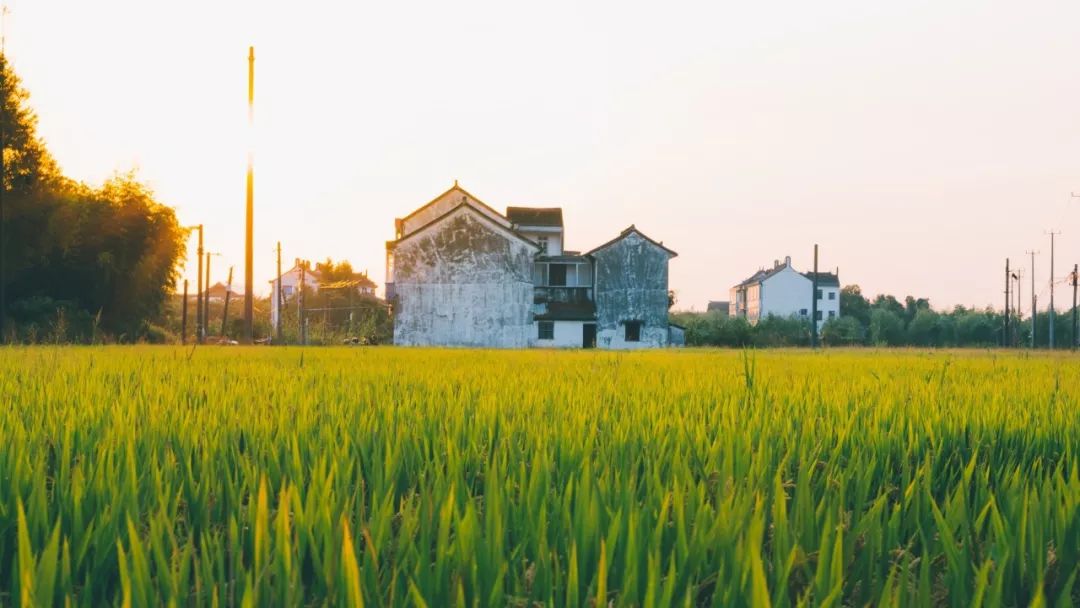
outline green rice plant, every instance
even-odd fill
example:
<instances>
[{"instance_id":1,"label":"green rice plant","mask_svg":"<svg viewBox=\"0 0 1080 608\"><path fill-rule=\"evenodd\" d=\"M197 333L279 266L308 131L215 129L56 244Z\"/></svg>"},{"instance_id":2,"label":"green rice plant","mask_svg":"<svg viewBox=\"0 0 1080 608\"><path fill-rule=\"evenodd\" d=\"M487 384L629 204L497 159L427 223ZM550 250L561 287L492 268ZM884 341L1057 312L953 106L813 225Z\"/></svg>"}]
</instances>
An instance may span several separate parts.
<instances>
[{"instance_id":1,"label":"green rice plant","mask_svg":"<svg viewBox=\"0 0 1080 608\"><path fill-rule=\"evenodd\" d=\"M1080 605L1080 360L1068 354L883 351L659 351L634 353L355 348L184 348L143 346L0 348L0 605L142 606L335 605L362 606L915 606Z\"/></svg>"}]
</instances>

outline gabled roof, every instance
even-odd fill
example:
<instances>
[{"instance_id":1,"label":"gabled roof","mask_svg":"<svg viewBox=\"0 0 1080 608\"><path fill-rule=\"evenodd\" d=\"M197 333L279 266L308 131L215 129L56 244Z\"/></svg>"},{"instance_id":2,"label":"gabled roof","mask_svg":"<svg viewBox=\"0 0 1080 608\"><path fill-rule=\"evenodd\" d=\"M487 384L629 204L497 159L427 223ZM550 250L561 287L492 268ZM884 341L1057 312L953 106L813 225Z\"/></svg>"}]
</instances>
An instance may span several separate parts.
<instances>
[{"instance_id":1,"label":"gabled roof","mask_svg":"<svg viewBox=\"0 0 1080 608\"><path fill-rule=\"evenodd\" d=\"M766 270L760 270L734 287L738 288L761 282L788 268L789 267L785 264Z\"/></svg>"},{"instance_id":2,"label":"gabled roof","mask_svg":"<svg viewBox=\"0 0 1080 608\"><path fill-rule=\"evenodd\" d=\"M636 228L633 224L621 232L620 235L613 239L588 251L585 255L590 256L600 250L613 245L619 241L633 233L635 233L642 238L653 245L662 249L668 253L670 257L675 257L679 254L665 246L660 242L654 240L649 237Z\"/></svg>"},{"instance_id":3,"label":"gabled roof","mask_svg":"<svg viewBox=\"0 0 1080 608\"><path fill-rule=\"evenodd\" d=\"M826 272L817 272L818 286L833 287L839 287L840 285L839 279L837 274ZM811 271L802 273L801 274L812 281L814 280L814 272Z\"/></svg>"},{"instance_id":4,"label":"gabled roof","mask_svg":"<svg viewBox=\"0 0 1080 608\"><path fill-rule=\"evenodd\" d=\"M387 248L389 249L410 239L414 236L443 221L463 209L470 210L479 218L483 221L539 250L540 246L517 231L502 225L494 220L484 212L476 207L469 200L465 200L454 207L442 215L436 218L424 225L419 227L408 234L395 241L387 241Z\"/></svg>"},{"instance_id":5,"label":"gabled roof","mask_svg":"<svg viewBox=\"0 0 1080 608\"><path fill-rule=\"evenodd\" d=\"M468 200L473 201L497 216L502 218L506 218L500 213L486 204L466 190L459 185L456 179L454 183L450 188L423 205L413 211L404 217L400 219L404 222L418 214L428 207L436 203L448 194L456 191L466 196Z\"/></svg>"},{"instance_id":6,"label":"gabled roof","mask_svg":"<svg viewBox=\"0 0 1080 608\"><path fill-rule=\"evenodd\" d=\"M563 227L562 208L556 208L511 207L507 207L506 216L512 223L518 226L553 227Z\"/></svg>"}]
</instances>

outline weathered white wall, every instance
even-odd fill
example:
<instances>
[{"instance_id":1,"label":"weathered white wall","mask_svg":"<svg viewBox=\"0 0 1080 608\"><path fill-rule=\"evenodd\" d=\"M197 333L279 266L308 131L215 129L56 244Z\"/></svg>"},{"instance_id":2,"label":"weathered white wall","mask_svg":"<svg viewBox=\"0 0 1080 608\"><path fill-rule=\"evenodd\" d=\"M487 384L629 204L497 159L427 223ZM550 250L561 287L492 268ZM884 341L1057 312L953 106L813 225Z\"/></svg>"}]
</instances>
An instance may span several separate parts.
<instances>
[{"instance_id":1,"label":"weathered white wall","mask_svg":"<svg viewBox=\"0 0 1080 608\"><path fill-rule=\"evenodd\" d=\"M622 238L592 253L595 260L594 290L598 324L597 347L628 349L664 346L668 344L668 263L671 255L632 230ZM625 320L639 320L643 322L639 342L625 342Z\"/></svg>"},{"instance_id":2,"label":"weathered white wall","mask_svg":"<svg viewBox=\"0 0 1080 608\"><path fill-rule=\"evenodd\" d=\"M470 207L462 207L457 213L395 245L393 251L395 269L394 344L493 347L527 347L536 333L532 319L533 289L530 277L535 247L495 226Z\"/></svg>"},{"instance_id":3,"label":"weathered white wall","mask_svg":"<svg viewBox=\"0 0 1080 608\"><path fill-rule=\"evenodd\" d=\"M550 340L541 340L537 337L539 322L534 322L532 346L543 348L582 348L583 340L583 327L586 321L554 321L554 339Z\"/></svg>"},{"instance_id":4,"label":"weathered white wall","mask_svg":"<svg viewBox=\"0 0 1080 608\"><path fill-rule=\"evenodd\" d=\"M480 211L500 225L509 226L509 221L502 216L488 209L484 204L469 196L462 190L458 188L453 188L412 216L404 219L402 224L403 232L402 236L408 235L444 215L457 206L467 201L471 203Z\"/></svg>"}]
</instances>

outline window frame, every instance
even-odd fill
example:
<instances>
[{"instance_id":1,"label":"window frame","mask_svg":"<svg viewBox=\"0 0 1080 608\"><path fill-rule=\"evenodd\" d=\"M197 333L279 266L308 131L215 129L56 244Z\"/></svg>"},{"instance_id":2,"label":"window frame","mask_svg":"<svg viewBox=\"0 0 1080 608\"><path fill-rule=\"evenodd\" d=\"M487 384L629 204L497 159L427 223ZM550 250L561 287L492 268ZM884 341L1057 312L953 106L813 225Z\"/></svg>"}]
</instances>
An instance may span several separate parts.
<instances>
[{"instance_id":1,"label":"window frame","mask_svg":"<svg viewBox=\"0 0 1080 608\"><path fill-rule=\"evenodd\" d=\"M539 320L537 328L538 329L537 336L537 340L554 340L554 321L548 320ZM545 333L549 333L549 337L545 337Z\"/></svg>"},{"instance_id":2,"label":"window frame","mask_svg":"<svg viewBox=\"0 0 1080 608\"><path fill-rule=\"evenodd\" d=\"M644 328L644 322L640 320L628 320L623 322L624 326L624 342L640 342L641 340L642 329Z\"/></svg>"}]
</instances>

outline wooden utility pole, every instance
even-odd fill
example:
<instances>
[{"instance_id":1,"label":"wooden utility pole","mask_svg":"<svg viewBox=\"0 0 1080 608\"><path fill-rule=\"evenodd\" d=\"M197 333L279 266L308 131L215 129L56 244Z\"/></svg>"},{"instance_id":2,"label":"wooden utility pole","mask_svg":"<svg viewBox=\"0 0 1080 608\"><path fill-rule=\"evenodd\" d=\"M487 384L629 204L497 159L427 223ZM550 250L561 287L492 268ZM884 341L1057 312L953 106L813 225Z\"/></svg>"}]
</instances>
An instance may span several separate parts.
<instances>
[{"instance_id":1,"label":"wooden utility pole","mask_svg":"<svg viewBox=\"0 0 1080 608\"><path fill-rule=\"evenodd\" d=\"M229 270L225 295L223 313L220 334L222 338L226 338L226 331L229 305L233 273L233 267L230 265Z\"/></svg>"},{"instance_id":2,"label":"wooden utility pole","mask_svg":"<svg viewBox=\"0 0 1080 608\"><path fill-rule=\"evenodd\" d=\"M1005 347L1009 345L1009 321L1010 299L1010 287L1011 277L1009 267L1009 259L1006 257L1005 270L1005 297L1004 320L1004 325L1002 337L1002 346Z\"/></svg>"},{"instance_id":3,"label":"wooden utility pole","mask_svg":"<svg viewBox=\"0 0 1080 608\"><path fill-rule=\"evenodd\" d=\"M7 248L7 241L5 231L5 219L3 197L6 186L6 166L4 160L4 135L3 126L7 116L0 114L0 344L4 344L6 340L5 318L6 314L6 259L5 252ZM0 104L4 101L3 96L7 93L6 70L6 56L0 49ZM0 105L0 110L4 107Z\"/></svg>"},{"instance_id":4,"label":"wooden utility pole","mask_svg":"<svg viewBox=\"0 0 1080 608\"><path fill-rule=\"evenodd\" d=\"M1073 341L1072 348L1080 347L1080 333L1077 332L1080 327L1080 317L1078 317L1077 300L1078 282L1080 282L1080 265L1074 263L1074 269L1072 275L1073 296L1072 305L1072 333Z\"/></svg>"},{"instance_id":5,"label":"wooden utility pole","mask_svg":"<svg viewBox=\"0 0 1080 608\"><path fill-rule=\"evenodd\" d=\"M1030 343L1033 350L1036 345L1036 330L1037 308L1037 300L1035 288L1035 255L1039 253L1038 251L1027 251L1026 253L1031 255L1031 265L1030 269L1031 275L1031 292L1032 296L1031 311L1031 327L1032 329Z\"/></svg>"},{"instance_id":6,"label":"wooden utility pole","mask_svg":"<svg viewBox=\"0 0 1080 608\"><path fill-rule=\"evenodd\" d=\"M1061 232L1048 231L1051 239L1050 277L1050 292L1049 315L1049 349L1055 349L1055 319L1054 296L1054 236Z\"/></svg>"},{"instance_id":7,"label":"wooden utility pole","mask_svg":"<svg viewBox=\"0 0 1080 608\"><path fill-rule=\"evenodd\" d=\"M182 318L181 321L181 343L186 345L186 334L188 310L188 281L186 278L183 282Z\"/></svg>"},{"instance_id":8,"label":"wooden utility pole","mask_svg":"<svg viewBox=\"0 0 1080 608\"><path fill-rule=\"evenodd\" d=\"M277 257L277 281L276 283L274 296L277 306L277 314L275 326L276 334L276 343L282 343L282 318L284 307L282 281L281 258L281 244L278 240L276 249Z\"/></svg>"},{"instance_id":9,"label":"wooden utility pole","mask_svg":"<svg viewBox=\"0 0 1080 608\"><path fill-rule=\"evenodd\" d=\"M818 287L819 283L818 274L818 244L814 244L812 292L811 323L811 346L816 349L818 345L818 330L817 326L818 306Z\"/></svg>"},{"instance_id":10,"label":"wooden utility pole","mask_svg":"<svg viewBox=\"0 0 1080 608\"><path fill-rule=\"evenodd\" d=\"M197 225L198 235L197 256L198 262L197 285L196 293L197 307L196 330L196 343L203 343L205 318L204 315L202 295L203 285L203 265L204 243L204 235L203 224Z\"/></svg>"},{"instance_id":11,"label":"wooden utility pole","mask_svg":"<svg viewBox=\"0 0 1080 608\"><path fill-rule=\"evenodd\" d=\"M253 153L249 148L246 187L246 219L245 242L245 258L244 343L251 344L254 338L253 331ZM249 132L252 131L253 123L254 76L254 48L249 46L248 104Z\"/></svg>"},{"instance_id":12,"label":"wooden utility pole","mask_svg":"<svg viewBox=\"0 0 1080 608\"><path fill-rule=\"evenodd\" d=\"M302 345L306 344L306 331L304 305L304 292L306 277L306 262L300 260L300 281L298 297L298 336L299 340Z\"/></svg>"},{"instance_id":13,"label":"wooden utility pole","mask_svg":"<svg viewBox=\"0 0 1080 608\"><path fill-rule=\"evenodd\" d=\"M205 253L205 284L203 310L204 308L204 323L202 341L209 335L210 321L210 315L209 300L211 281L210 269L211 255L210 251Z\"/></svg>"}]
</instances>

